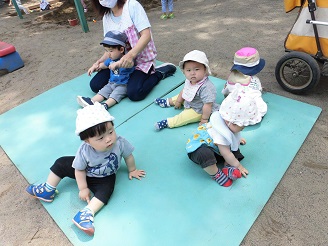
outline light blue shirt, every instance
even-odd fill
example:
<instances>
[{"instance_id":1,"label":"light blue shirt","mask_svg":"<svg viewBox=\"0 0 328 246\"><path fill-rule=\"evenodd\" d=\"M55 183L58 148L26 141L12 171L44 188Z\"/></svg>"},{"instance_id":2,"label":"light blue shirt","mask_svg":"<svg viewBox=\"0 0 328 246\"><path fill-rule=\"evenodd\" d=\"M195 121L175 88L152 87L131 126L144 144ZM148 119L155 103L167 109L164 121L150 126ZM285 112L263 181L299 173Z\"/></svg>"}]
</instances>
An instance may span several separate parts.
<instances>
[{"instance_id":1,"label":"light blue shirt","mask_svg":"<svg viewBox=\"0 0 328 246\"><path fill-rule=\"evenodd\" d=\"M122 158L125 158L132 154L134 148L125 138L118 136L115 144L112 149L104 152L97 151L87 143L83 141L77 152L73 162L72 167L78 170L86 170L86 175L89 177L97 177L99 178L111 175L117 172L121 164Z\"/></svg>"}]
</instances>

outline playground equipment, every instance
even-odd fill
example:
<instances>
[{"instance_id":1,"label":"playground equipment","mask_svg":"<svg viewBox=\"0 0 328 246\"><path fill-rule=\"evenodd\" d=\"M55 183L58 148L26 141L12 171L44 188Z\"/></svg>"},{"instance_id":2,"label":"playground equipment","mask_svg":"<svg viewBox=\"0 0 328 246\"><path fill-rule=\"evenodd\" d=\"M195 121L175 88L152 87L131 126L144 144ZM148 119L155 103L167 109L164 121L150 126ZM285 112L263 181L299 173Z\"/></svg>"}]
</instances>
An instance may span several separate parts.
<instances>
[{"instance_id":1,"label":"playground equipment","mask_svg":"<svg viewBox=\"0 0 328 246\"><path fill-rule=\"evenodd\" d=\"M10 44L0 41L0 70L6 70L7 72L11 72L20 68L24 66L24 64L19 54L16 50L14 46Z\"/></svg>"},{"instance_id":2,"label":"playground equipment","mask_svg":"<svg viewBox=\"0 0 328 246\"><path fill-rule=\"evenodd\" d=\"M295 22L285 41L285 50L290 53L283 56L278 62L275 69L275 74L277 81L284 90L296 94L301 94L307 92L315 87L319 82L321 76L328 76L328 22L324 22L328 19L328 0L285 0L285 5L286 13L296 7L300 7L299 13Z\"/></svg>"}]
</instances>

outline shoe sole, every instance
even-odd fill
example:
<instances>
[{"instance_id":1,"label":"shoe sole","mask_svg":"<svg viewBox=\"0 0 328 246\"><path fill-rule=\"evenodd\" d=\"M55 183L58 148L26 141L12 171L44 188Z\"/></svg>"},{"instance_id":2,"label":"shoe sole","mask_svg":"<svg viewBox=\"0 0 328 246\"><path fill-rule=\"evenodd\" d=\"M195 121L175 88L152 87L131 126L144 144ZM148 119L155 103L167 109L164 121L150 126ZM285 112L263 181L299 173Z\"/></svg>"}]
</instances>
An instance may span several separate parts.
<instances>
[{"instance_id":1,"label":"shoe sole","mask_svg":"<svg viewBox=\"0 0 328 246\"><path fill-rule=\"evenodd\" d=\"M78 96L77 98L77 102L80 106L84 108L85 107L89 105L89 104L85 102L82 98L83 97Z\"/></svg>"},{"instance_id":2,"label":"shoe sole","mask_svg":"<svg viewBox=\"0 0 328 246\"><path fill-rule=\"evenodd\" d=\"M35 196L36 195L31 194L28 192L27 192L29 195L35 198L43 201L46 202L50 203L53 202L54 199L50 200Z\"/></svg>"},{"instance_id":3,"label":"shoe sole","mask_svg":"<svg viewBox=\"0 0 328 246\"><path fill-rule=\"evenodd\" d=\"M95 229L89 228L87 229L82 227L73 219L72 218L72 222L81 230L87 234L87 235L92 236L94 235Z\"/></svg>"},{"instance_id":4,"label":"shoe sole","mask_svg":"<svg viewBox=\"0 0 328 246\"><path fill-rule=\"evenodd\" d=\"M172 65L176 67L173 63L164 63L155 67L155 70L161 67L167 66L168 65Z\"/></svg>"}]
</instances>

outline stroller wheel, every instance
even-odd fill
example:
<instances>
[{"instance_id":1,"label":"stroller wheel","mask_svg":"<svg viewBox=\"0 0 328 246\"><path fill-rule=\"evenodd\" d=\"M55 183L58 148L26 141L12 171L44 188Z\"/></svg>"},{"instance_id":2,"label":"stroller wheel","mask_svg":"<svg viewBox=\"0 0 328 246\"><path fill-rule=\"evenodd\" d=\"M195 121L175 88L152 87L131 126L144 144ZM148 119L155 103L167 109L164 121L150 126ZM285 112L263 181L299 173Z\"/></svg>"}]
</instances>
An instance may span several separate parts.
<instances>
[{"instance_id":1,"label":"stroller wheel","mask_svg":"<svg viewBox=\"0 0 328 246\"><path fill-rule=\"evenodd\" d=\"M278 82L282 88L289 92L296 94L301 94L306 92L314 88L318 83L320 79L320 69L318 64L316 60L311 56L305 53L293 51L283 56L278 62L275 69L275 75Z\"/></svg>"}]
</instances>

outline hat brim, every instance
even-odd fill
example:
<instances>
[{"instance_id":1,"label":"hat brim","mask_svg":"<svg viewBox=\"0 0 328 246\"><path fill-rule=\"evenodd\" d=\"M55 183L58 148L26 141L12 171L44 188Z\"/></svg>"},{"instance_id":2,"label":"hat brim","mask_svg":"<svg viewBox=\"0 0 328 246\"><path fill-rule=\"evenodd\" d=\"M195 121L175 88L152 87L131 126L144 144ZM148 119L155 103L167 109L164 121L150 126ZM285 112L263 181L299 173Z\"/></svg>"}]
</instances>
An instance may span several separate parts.
<instances>
[{"instance_id":1,"label":"hat brim","mask_svg":"<svg viewBox=\"0 0 328 246\"><path fill-rule=\"evenodd\" d=\"M100 43L100 45L104 45L105 44L111 46L120 46L125 47L125 44L124 46L121 44L116 43L107 41L104 41Z\"/></svg>"},{"instance_id":2,"label":"hat brim","mask_svg":"<svg viewBox=\"0 0 328 246\"><path fill-rule=\"evenodd\" d=\"M257 74L258 73L263 69L265 65L265 61L264 59L260 59L259 64L255 66L251 67L248 67L240 65L233 65L231 69L231 71L234 70L236 70L246 75L252 76Z\"/></svg>"},{"instance_id":3,"label":"hat brim","mask_svg":"<svg viewBox=\"0 0 328 246\"><path fill-rule=\"evenodd\" d=\"M184 69L184 63L188 61L192 61L197 62L204 65L206 68L208 75L211 75L212 74L209 66L203 62L195 59L196 60L184 60L179 62L179 67L183 73Z\"/></svg>"}]
</instances>

